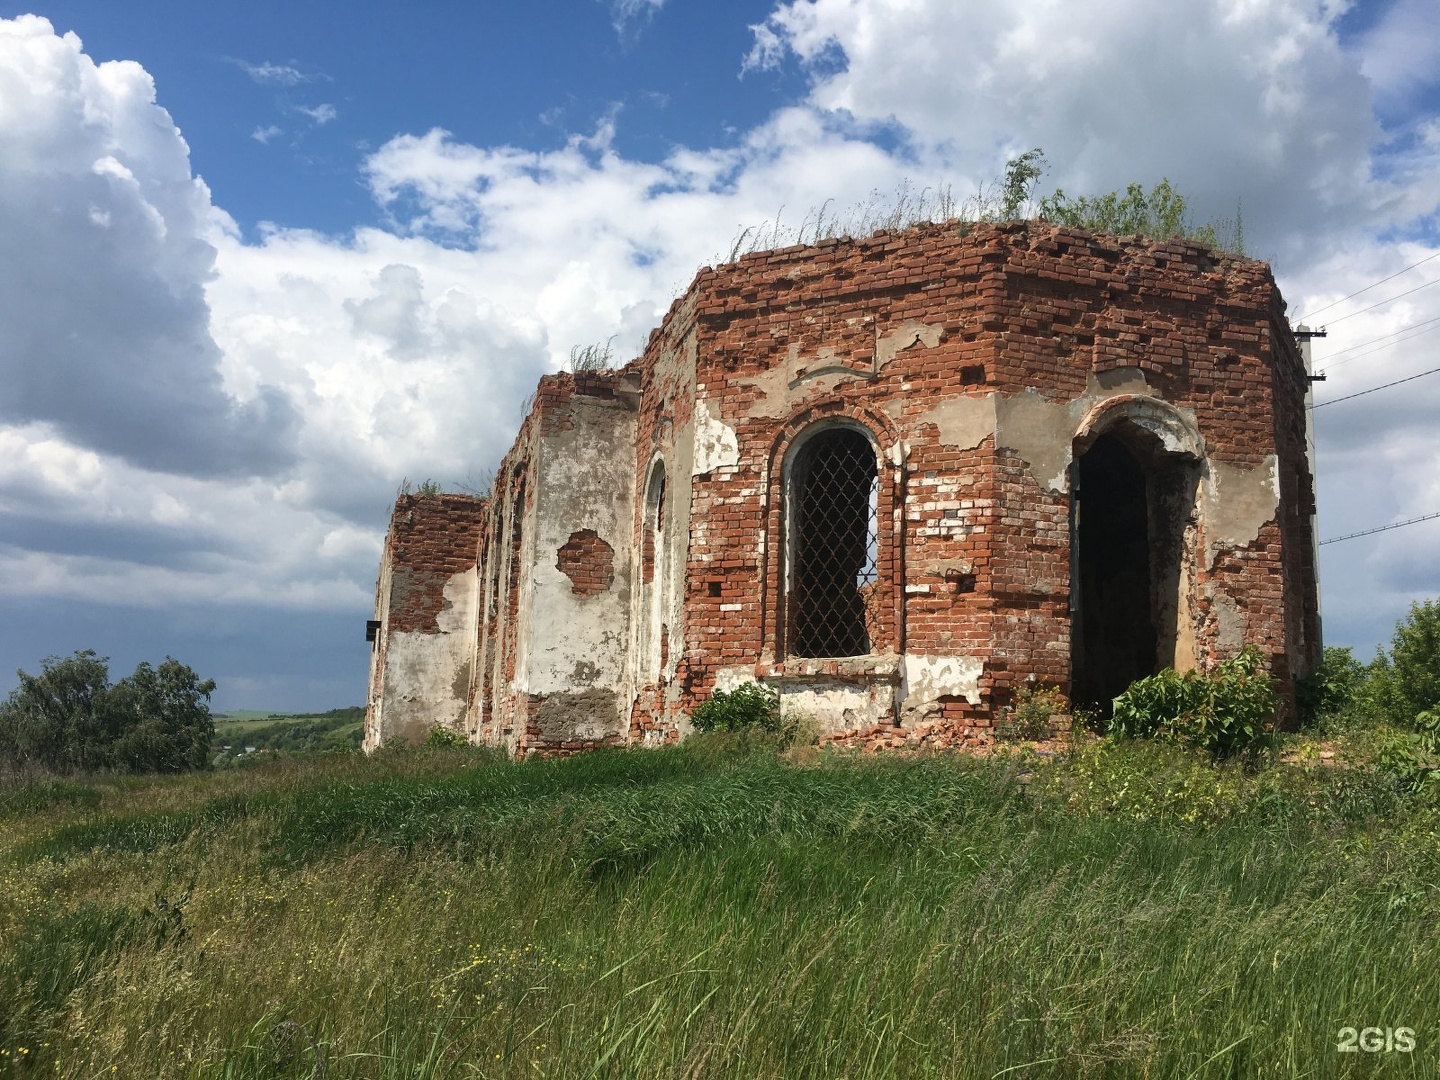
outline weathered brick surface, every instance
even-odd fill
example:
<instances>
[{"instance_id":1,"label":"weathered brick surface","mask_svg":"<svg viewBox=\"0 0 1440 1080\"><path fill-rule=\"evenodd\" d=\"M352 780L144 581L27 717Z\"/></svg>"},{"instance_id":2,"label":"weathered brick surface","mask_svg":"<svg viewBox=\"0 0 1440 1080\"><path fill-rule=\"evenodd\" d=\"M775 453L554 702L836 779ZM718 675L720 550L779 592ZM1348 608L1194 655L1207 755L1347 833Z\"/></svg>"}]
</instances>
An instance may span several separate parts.
<instances>
[{"instance_id":1,"label":"weathered brick surface","mask_svg":"<svg viewBox=\"0 0 1440 1080\"><path fill-rule=\"evenodd\" d=\"M1074 460L1106 432L1129 431L1149 440L1190 509L1153 526L1185 552L1171 628L1177 655L1203 668L1253 642L1267 651L1285 692L1319 657L1312 520L1315 489L1305 454L1305 373L1268 266L1189 243L1100 236L1034 222L961 227L951 224L755 254L700 274L652 335L643 355L619 372L546 376L484 511L476 685L471 709L476 737L522 750L575 750L587 739L554 740L528 720L539 706L516 659L542 613L524 610L527 567L560 566L577 594L626 589L628 666L625 676L626 741L655 744L681 737L688 711L717 687L760 678L800 703L835 699L836 735L846 741L941 745L988 737L996 710L1029 684L1071 687ZM877 450L875 581L864 592L871 655L829 661L786 656L787 463L819 423L863 429ZM586 416L605 409L624 411L634 456L628 535L607 536L615 583L578 522L561 552L531 552L536 491L552 481L553 447ZM950 659L974 678L926 683Z\"/></svg>"},{"instance_id":2,"label":"weathered brick surface","mask_svg":"<svg viewBox=\"0 0 1440 1080\"><path fill-rule=\"evenodd\" d=\"M437 633L436 617L444 607L443 587L452 576L475 567L475 553L485 515L486 501L467 495L438 494L434 495L407 494L398 496L392 515L386 550L391 571L392 587L389 599L389 630Z\"/></svg>"},{"instance_id":3,"label":"weathered brick surface","mask_svg":"<svg viewBox=\"0 0 1440 1080\"><path fill-rule=\"evenodd\" d=\"M557 553L556 566L570 579L572 591L575 595L585 597L594 596L607 591L614 579L614 549L592 529L583 529L572 533L570 539Z\"/></svg>"}]
</instances>

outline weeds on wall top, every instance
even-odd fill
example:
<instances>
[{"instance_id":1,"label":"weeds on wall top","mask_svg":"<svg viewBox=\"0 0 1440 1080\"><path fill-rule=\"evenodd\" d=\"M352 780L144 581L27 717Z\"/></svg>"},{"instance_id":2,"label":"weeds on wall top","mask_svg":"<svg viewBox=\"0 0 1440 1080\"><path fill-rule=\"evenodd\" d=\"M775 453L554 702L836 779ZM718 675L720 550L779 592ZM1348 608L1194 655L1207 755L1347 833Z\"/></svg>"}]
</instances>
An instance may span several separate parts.
<instances>
[{"instance_id":1,"label":"weeds on wall top","mask_svg":"<svg viewBox=\"0 0 1440 1080\"><path fill-rule=\"evenodd\" d=\"M604 342L571 347L568 364L571 373L593 372L609 370L613 367L613 352L612 345L615 335L613 335Z\"/></svg>"},{"instance_id":2,"label":"weeds on wall top","mask_svg":"<svg viewBox=\"0 0 1440 1080\"><path fill-rule=\"evenodd\" d=\"M1140 183L1129 184L1124 192L1072 197L1059 188L1036 201L1035 192L1048 167L1042 148L1034 148L1007 161L1003 177L979 187L971 197L958 200L949 184L918 189L907 179L889 196L877 190L844 212L837 212L831 199L805 214L797 226L783 222L784 206L771 221L743 228L732 242L726 262L734 262L744 255L791 245L812 245L824 240L866 236L878 231L900 231L920 225L954 221L965 228L974 223L1037 219L1091 231L1125 235L1137 234L1161 240L1183 237L1235 255L1244 255L1243 217L1238 202L1235 218L1195 225L1186 198L1165 178L1147 192Z\"/></svg>"},{"instance_id":3,"label":"weeds on wall top","mask_svg":"<svg viewBox=\"0 0 1440 1080\"><path fill-rule=\"evenodd\" d=\"M442 493L442 488L440 483L428 477L416 486L412 487L411 483L407 477L404 477L397 489L397 497L413 494L424 496L436 496Z\"/></svg>"}]
</instances>

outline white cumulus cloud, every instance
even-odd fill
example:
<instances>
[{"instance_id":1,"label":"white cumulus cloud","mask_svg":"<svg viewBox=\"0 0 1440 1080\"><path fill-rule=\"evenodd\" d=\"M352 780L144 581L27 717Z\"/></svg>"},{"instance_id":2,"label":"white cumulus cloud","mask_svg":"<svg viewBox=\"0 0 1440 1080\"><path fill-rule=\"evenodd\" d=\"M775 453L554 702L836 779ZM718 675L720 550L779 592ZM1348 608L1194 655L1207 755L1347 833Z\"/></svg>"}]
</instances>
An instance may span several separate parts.
<instances>
[{"instance_id":1,"label":"white cumulus cloud","mask_svg":"<svg viewBox=\"0 0 1440 1080\"><path fill-rule=\"evenodd\" d=\"M156 104L153 81L139 65L125 61L94 65L73 33L58 38L44 18L27 16L0 23L0 236L0 380L0 421L47 421L76 443L149 467L199 474L271 474L292 459L295 413L288 399L268 385L257 385L242 399L230 394L219 376L220 352L211 335L204 286L213 274L215 249L207 239L214 217L207 188L190 171L187 146L164 109Z\"/></svg>"}]
</instances>

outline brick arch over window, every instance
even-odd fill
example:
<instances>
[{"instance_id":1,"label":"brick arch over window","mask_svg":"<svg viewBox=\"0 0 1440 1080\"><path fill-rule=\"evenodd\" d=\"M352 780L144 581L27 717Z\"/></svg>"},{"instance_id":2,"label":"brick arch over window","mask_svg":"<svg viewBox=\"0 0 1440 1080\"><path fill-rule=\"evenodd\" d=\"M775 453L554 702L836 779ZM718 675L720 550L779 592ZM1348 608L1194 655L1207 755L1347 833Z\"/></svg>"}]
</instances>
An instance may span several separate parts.
<instances>
[{"instance_id":1,"label":"brick arch over window","mask_svg":"<svg viewBox=\"0 0 1440 1080\"><path fill-rule=\"evenodd\" d=\"M773 445L769 466L765 593L765 652L776 661L822 659L897 652L903 647L901 621L902 543L899 511L903 501L898 435L888 422L863 410L837 404L806 410L786 424Z\"/></svg>"}]
</instances>

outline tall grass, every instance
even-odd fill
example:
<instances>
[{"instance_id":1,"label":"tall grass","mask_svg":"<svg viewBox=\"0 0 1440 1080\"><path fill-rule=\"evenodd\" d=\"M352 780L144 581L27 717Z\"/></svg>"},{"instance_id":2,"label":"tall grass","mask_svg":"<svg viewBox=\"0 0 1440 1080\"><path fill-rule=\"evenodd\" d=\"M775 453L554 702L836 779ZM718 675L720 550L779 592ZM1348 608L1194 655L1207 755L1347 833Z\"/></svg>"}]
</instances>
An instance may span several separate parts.
<instances>
[{"instance_id":1,"label":"tall grass","mask_svg":"<svg viewBox=\"0 0 1440 1080\"><path fill-rule=\"evenodd\" d=\"M1190 1077L1436 1074L1440 991L1440 829L1436 814L1363 769L1219 769L1176 750L1105 746L1063 758L827 760L799 768L762 754L726 758L695 746L515 764L457 750L272 765L199 780L91 781L95 795L9 809L0 861L0 1071L12 1076L119 1077ZM1412 1053L1339 1054L1342 1026L1414 1027L1419 1045Z\"/></svg>"}]
</instances>

